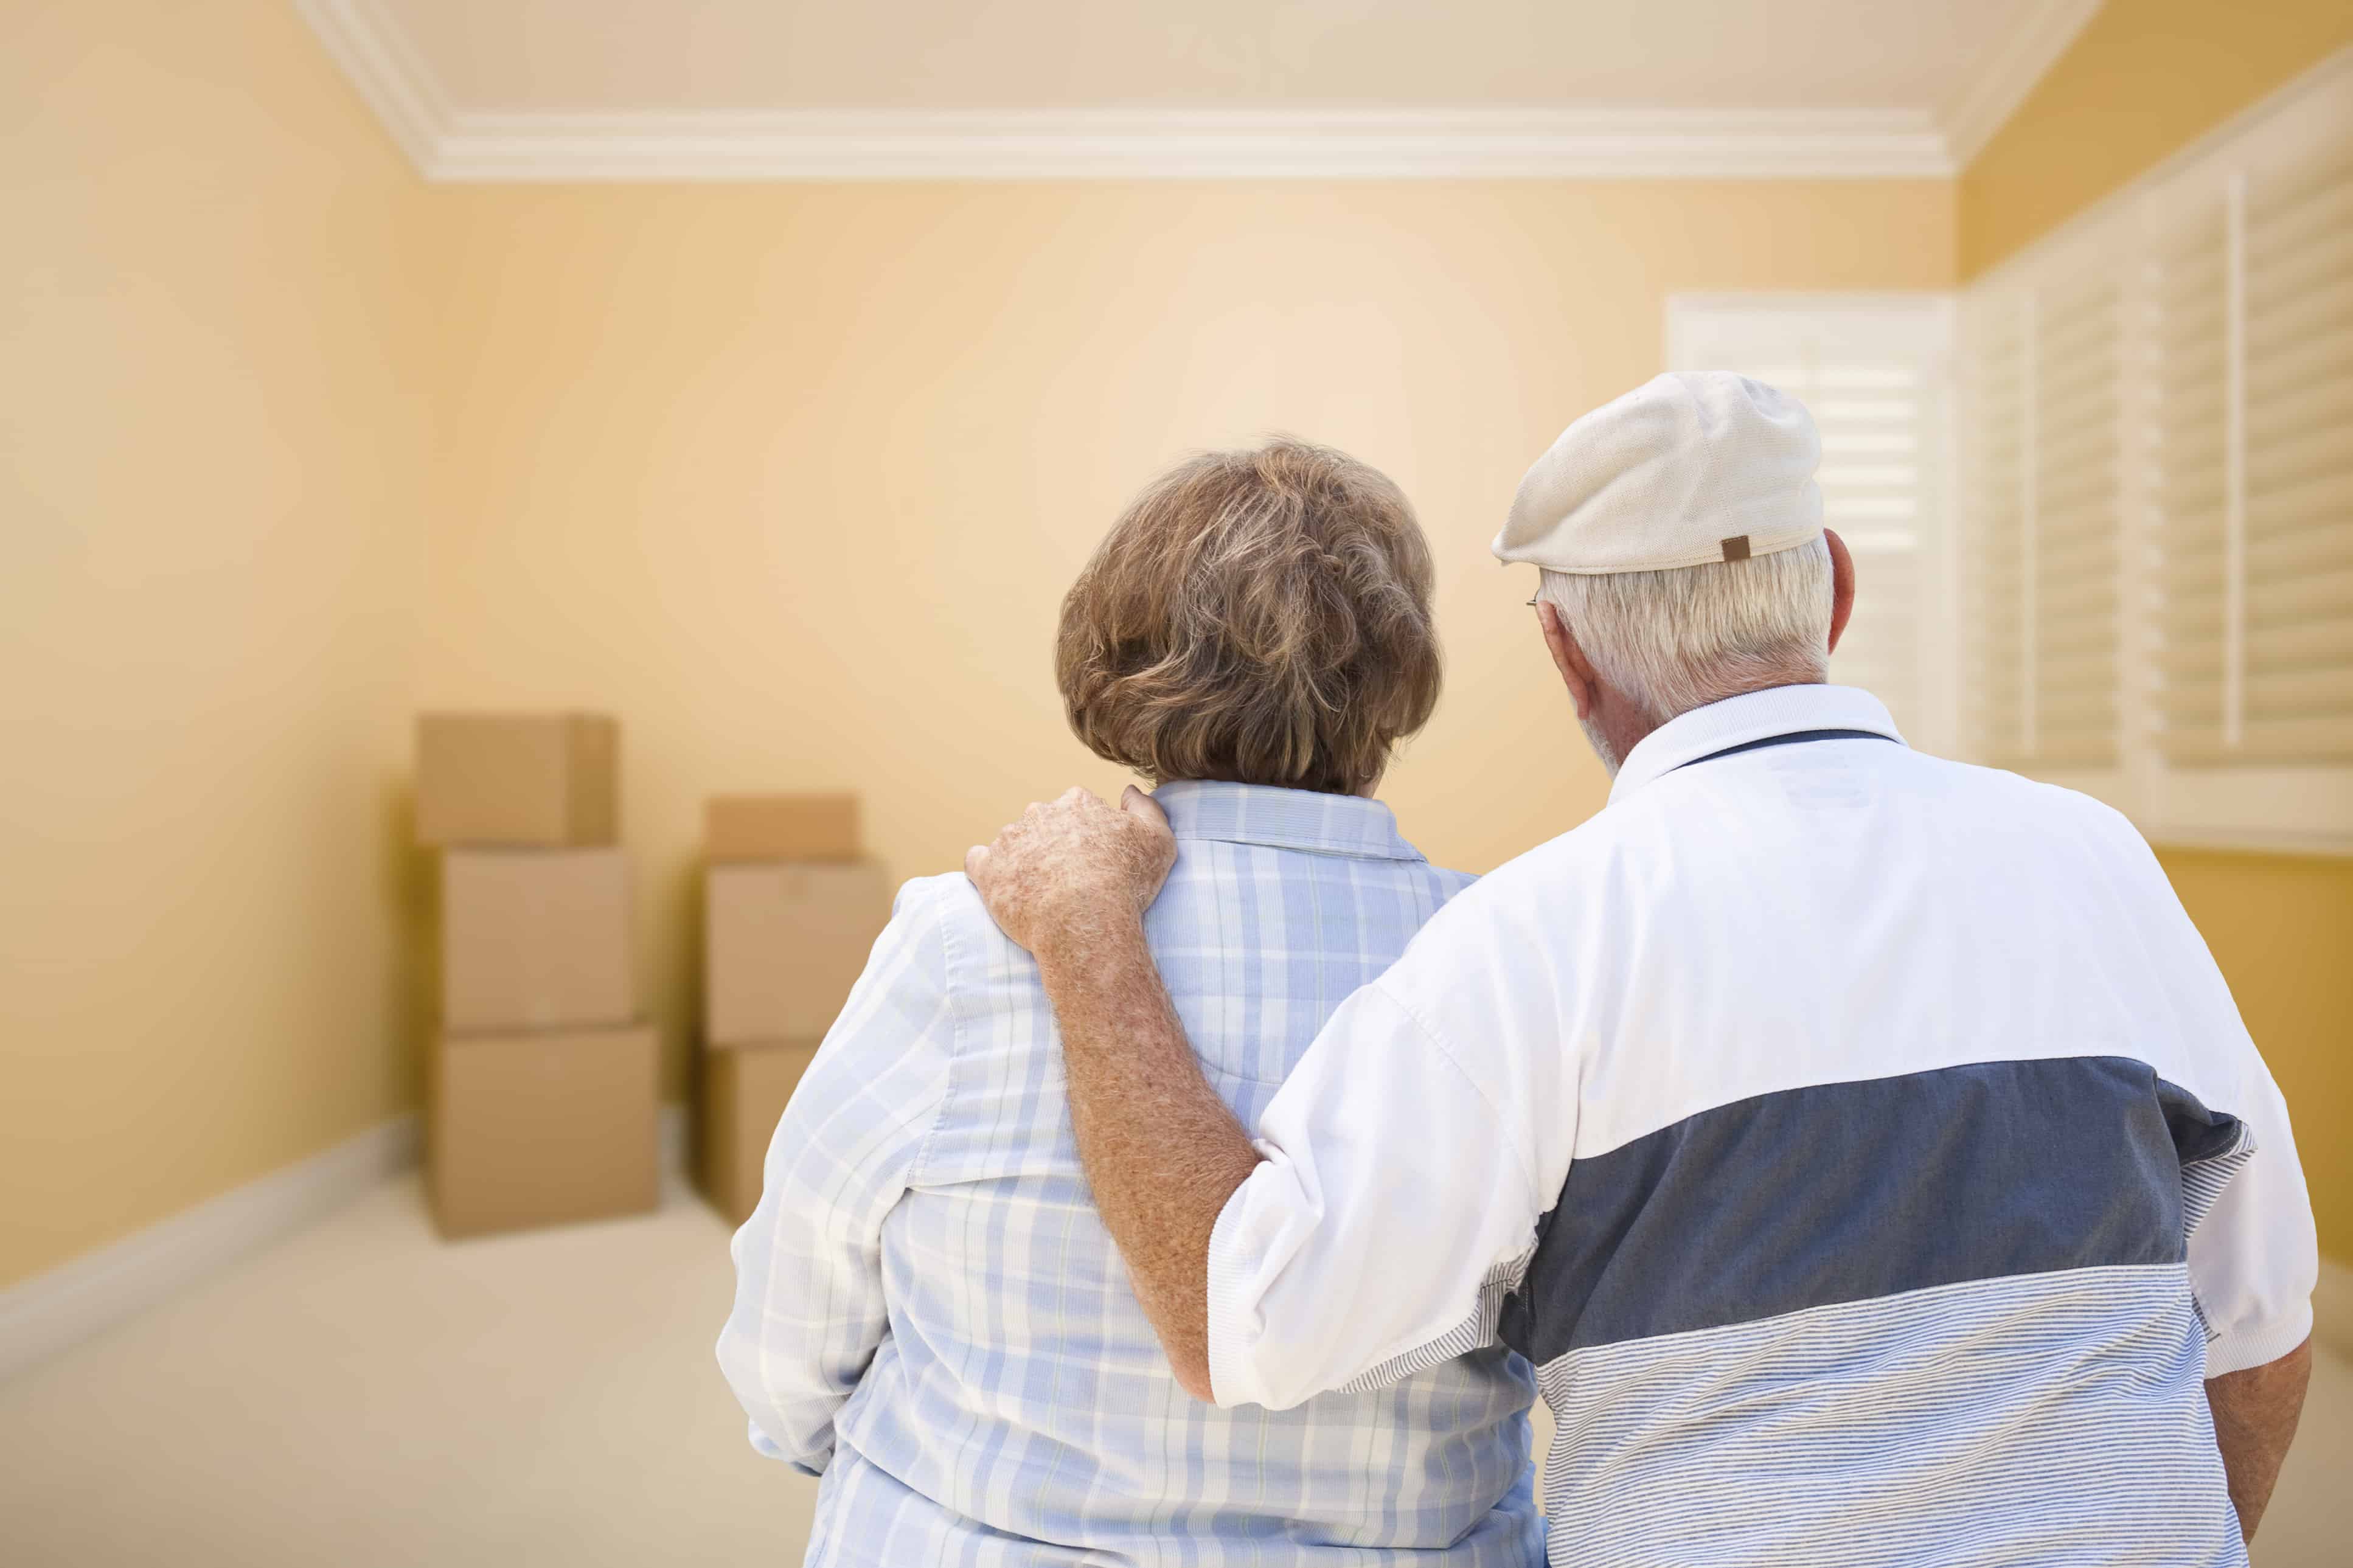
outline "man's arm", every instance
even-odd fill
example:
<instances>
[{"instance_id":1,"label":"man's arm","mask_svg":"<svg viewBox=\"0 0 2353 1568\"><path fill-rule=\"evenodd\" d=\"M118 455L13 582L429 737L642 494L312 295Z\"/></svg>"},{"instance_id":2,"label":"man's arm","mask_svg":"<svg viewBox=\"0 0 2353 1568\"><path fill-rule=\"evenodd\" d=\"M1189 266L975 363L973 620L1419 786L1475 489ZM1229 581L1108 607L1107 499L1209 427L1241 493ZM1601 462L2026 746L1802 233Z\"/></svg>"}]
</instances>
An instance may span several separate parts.
<instances>
[{"instance_id":1,"label":"man's arm","mask_svg":"<svg viewBox=\"0 0 2353 1568\"><path fill-rule=\"evenodd\" d=\"M1063 1037L1074 1135L1099 1212L1127 1265L1138 1299L1164 1346L1178 1383L1198 1399L1212 1401L1207 1282L1211 1236L1229 1200L1261 1161L1249 1135L1206 1080L1148 955L1140 921L1050 944L1039 961Z\"/></svg>"},{"instance_id":2,"label":"man's arm","mask_svg":"<svg viewBox=\"0 0 2353 1568\"><path fill-rule=\"evenodd\" d=\"M1532 1075L1497 1058L1474 1076L1387 986L1400 981L1408 996L1447 989L1495 949L1491 929L1475 921L1433 947L1428 930L1384 982L1360 989L1335 1010L1262 1114L1254 1142L1205 1079L1154 966L1141 922L1175 856L1157 808L1134 790L1119 810L1073 790L967 857L967 871L1005 932L1036 955L1060 1024L1075 1134L1094 1200L1183 1386L1202 1399L1286 1408L1329 1389L1377 1386L1492 1340L1497 1307L1526 1260L1544 1184L1525 1128L1501 1116L1480 1082L1510 1083L1553 1108L1567 1077L1552 1023L1472 1018L1491 1052L1541 1036L1548 1068ZM1572 1133L1573 1113L1547 1117Z\"/></svg>"},{"instance_id":3,"label":"man's arm","mask_svg":"<svg viewBox=\"0 0 2353 1568\"><path fill-rule=\"evenodd\" d=\"M750 1418L753 1447L808 1474L822 1473L833 1456L835 1415L857 1386L888 1329L881 1267L881 1225L904 1191L925 1133L944 1098L952 1029L935 892L910 883L851 995L792 1097L767 1150L762 1198L731 1246L738 1274L734 1308L715 1348L721 1369Z\"/></svg>"},{"instance_id":4,"label":"man's arm","mask_svg":"<svg viewBox=\"0 0 2353 1568\"><path fill-rule=\"evenodd\" d=\"M2273 1491L2295 1431L2311 1374L2311 1349L2308 1338L2286 1354L2272 1362L2207 1380L2206 1388L2231 1496L2245 1538L2252 1542Z\"/></svg>"},{"instance_id":5,"label":"man's arm","mask_svg":"<svg viewBox=\"0 0 2353 1568\"><path fill-rule=\"evenodd\" d=\"M1118 814L1077 789L1055 803L1058 815L1035 811L988 848L971 851L966 868L1001 927L1036 957L1062 1037L1074 1135L1098 1212L1127 1266L1138 1300L1164 1346L1178 1383L1198 1399L1211 1400L1207 1286L1209 1243L1220 1212L1261 1159L1250 1138L1203 1076L1145 945L1143 917L1174 861L1175 847L1157 806L1131 787ZM1056 874L1029 881L1006 874L1017 858Z\"/></svg>"}]
</instances>

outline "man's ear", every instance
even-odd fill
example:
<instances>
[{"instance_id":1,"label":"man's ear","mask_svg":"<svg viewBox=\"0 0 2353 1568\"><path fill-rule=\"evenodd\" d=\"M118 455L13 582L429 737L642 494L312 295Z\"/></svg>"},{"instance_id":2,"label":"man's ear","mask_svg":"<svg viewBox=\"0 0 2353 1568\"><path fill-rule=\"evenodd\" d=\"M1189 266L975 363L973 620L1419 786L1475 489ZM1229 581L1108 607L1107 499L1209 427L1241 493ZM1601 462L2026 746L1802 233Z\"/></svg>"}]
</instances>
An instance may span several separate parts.
<instances>
[{"instance_id":1,"label":"man's ear","mask_svg":"<svg viewBox=\"0 0 2353 1568\"><path fill-rule=\"evenodd\" d=\"M1855 568L1850 550L1837 532L1826 527L1823 531L1831 560L1833 597L1828 647L1834 652L1851 617L1856 589Z\"/></svg>"},{"instance_id":2,"label":"man's ear","mask_svg":"<svg viewBox=\"0 0 2353 1568\"><path fill-rule=\"evenodd\" d=\"M1552 603L1539 598L1537 607L1540 628L1555 666L1570 695L1579 721L1591 717L1597 685L1593 670Z\"/></svg>"}]
</instances>

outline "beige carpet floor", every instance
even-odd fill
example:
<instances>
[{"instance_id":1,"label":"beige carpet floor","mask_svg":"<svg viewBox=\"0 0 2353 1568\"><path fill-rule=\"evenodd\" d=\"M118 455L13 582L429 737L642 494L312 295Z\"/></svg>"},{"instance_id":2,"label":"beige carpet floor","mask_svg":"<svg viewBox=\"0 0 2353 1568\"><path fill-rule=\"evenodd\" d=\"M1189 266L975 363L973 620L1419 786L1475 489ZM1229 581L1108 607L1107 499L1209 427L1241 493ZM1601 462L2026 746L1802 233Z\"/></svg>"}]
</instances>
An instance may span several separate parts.
<instances>
[{"instance_id":1,"label":"beige carpet floor","mask_svg":"<svg viewBox=\"0 0 2353 1568\"><path fill-rule=\"evenodd\" d=\"M709 1351L731 1297L725 1226L691 1196L674 1188L657 1215L448 1246L431 1233L413 1179L389 1184L315 1226L0 1388L0 1563L11 1568L319 1564L788 1564L799 1562L816 1484L754 1457ZM2353 1556L2353 1371L2333 1358L2321 1366L2301 1441L2255 1556L2263 1568L2345 1568Z\"/></svg>"}]
</instances>

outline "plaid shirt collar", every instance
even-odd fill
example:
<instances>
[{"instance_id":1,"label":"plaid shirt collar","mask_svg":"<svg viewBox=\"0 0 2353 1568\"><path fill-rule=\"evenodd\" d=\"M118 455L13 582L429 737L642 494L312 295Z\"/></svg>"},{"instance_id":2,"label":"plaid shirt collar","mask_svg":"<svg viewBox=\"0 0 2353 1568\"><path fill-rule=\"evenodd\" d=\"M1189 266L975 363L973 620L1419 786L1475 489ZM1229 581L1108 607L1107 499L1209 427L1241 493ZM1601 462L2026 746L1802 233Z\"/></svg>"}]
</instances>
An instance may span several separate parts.
<instances>
[{"instance_id":1,"label":"plaid shirt collar","mask_svg":"<svg viewBox=\"0 0 2353 1568\"><path fill-rule=\"evenodd\" d=\"M1176 781L1162 784L1152 795L1166 815L1176 837L1255 845L1315 853L1419 862L1425 858L1399 835L1390 809L1376 800L1310 791L1211 781Z\"/></svg>"}]
</instances>

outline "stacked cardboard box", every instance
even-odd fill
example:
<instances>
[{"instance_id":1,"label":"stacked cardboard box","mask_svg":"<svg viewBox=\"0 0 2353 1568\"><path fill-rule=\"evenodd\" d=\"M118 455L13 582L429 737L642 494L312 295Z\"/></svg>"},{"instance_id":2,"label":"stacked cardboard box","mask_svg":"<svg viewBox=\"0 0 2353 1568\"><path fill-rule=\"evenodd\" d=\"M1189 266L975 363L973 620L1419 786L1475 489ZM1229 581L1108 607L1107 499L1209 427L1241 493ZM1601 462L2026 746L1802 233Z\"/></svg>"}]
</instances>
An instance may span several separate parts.
<instances>
[{"instance_id":1,"label":"stacked cardboard box","mask_svg":"<svg viewBox=\"0 0 2353 1568\"><path fill-rule=\"evenodd\" d=\"M764 1157L776 1122L817 1047L840 1010L889 915L892 890L881 867L860 856L854 795L716 796L706 805L705 1057L702 1077L701 1184L714 1206L738 1225L749 1215L760 1194Z\"/></svg>"},{"instance_id":2,"label":"stacked cardboard box","mask_svg":"<svg viewBox=\"0 0 2353 1568\"><path fill-rule=\"evenodd\" d=\"M439 852L441 904L440 1026L428 1061L428 1183L438 1226L449 1237L644 1211L658 1204L658 1040L638 1017L631 951L629 879L617 838L617 726L610 717L584 714L426 714L417 722L417 838Z\"/></svg>"}]
</instances>

